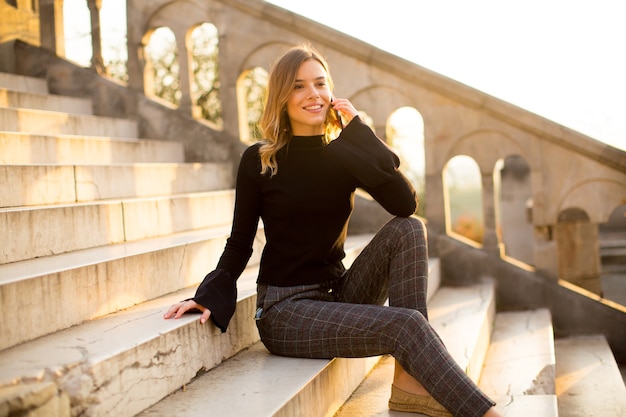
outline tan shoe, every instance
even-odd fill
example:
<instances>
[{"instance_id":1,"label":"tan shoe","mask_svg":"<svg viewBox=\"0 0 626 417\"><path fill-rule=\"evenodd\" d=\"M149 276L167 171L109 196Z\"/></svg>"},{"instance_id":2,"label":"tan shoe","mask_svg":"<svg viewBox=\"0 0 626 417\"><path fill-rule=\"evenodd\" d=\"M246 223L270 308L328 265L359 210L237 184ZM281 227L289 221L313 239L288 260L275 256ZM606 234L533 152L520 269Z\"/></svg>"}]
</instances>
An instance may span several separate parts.
<instances>
[{"instance_id":1,"label":"tan shoe","mask_svg":"<svg viewBox=\"0 0 626 417\"><path fill-rule=\"evenodd\" d=\"M398 388L392 385L391 397L388 404L389 409L396 411L419 413L432 417L453 417L451 413L447 411L444 407L433 398L429 396L423 396L409 393Z\"/></svg>"}]
</instances>

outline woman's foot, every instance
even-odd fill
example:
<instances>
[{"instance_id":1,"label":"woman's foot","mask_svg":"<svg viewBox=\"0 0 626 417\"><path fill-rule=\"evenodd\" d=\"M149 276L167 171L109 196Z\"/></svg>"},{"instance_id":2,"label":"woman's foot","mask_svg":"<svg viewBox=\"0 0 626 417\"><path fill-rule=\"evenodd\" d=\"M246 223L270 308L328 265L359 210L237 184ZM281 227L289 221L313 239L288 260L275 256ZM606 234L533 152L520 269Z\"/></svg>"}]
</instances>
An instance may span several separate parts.
<instances>
[{"instance_id":1,"label":"woman's foot","mask_svg":"<svg viewBox=\"0 0 626 417\"><path fill-rule=\"evenodd\" d=\"M391 397L388 404L390 410L406 412L420 413L432 417L453 417L451 413L446 410L443 406L430 396L426 396L414 394L405 391L392 384Z\"/></svg>"}]
</instances>

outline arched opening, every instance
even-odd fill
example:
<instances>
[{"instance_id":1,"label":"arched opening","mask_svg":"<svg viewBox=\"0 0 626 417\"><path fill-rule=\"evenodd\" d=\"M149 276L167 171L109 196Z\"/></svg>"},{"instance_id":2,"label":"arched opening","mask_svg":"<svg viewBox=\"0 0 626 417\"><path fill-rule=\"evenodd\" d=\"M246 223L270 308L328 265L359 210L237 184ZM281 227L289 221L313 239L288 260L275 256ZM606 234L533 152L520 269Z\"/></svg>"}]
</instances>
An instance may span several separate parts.
<instances>
[{"instance_id":1,"label":"arched opening","mask_svg":"<svg viewBox=\"0 0 626 417\"><path fill-rule=\"evenodd\" d=\"M178 59L179 54L176 42L176 37L172 30L166 27L160 27L147 34L144 40L146 64L144 69L145 93L149 97L161 99L175 106L180 104L182 94L180 88L180 67Z\"/></svg>"},{"instance_id":2,"label":"arched opening","mask_svg":"<svg viewBox=\"0 0 626 417\"><path fill-rule=\"evenodd\" d=\"M194 118L205 120L210 122L219 128L223 128L222 107L220 97L220 86L218 54L218 34L217 29L213 24L204 23L192 29L189 39L189 47L191 58L191 81L190 85L193 104L192 109Z\"/></svg>"},{"instance_id":3,"label":"arched opening","mask_svg":"<svg viewBox=\"0 0 626 417\"><path fill-rule=\"evenodd\" d=\"M102 2L102 6L100 10L102 45L102 58L108 75L116 80L126 82L128 81L127 60L128 62L127 39L127 31L126 0L108 0Z\"/></svg>"},{"instance_id":4,"label":"arched opening","mask_svg":"<svg viewBox=\"0 0 626 417\"><path fill-rule=\"evenodd\" d=\"M496 230L500 241L504 247L506 255L512 257L530 265L534 263L534 251L532 243L534 238L534 231L529 209L529 203L532 198L532 187L530 177L530 166L520 155L512 155L498 161L494 170L494 192L496 212Z\"/></svg>"},{"instance_id":5,"label":"arched opening","mask_svg":"<svg viewBox=\"0 0 626 417\"><path fill-rule=\"evenodd\" d=\"M479 244L483 242L484 224L482 197L482 181L479 167L475 160L465 155L458 155L449 160L443 171L443 179L446 233L453 236L461 236Z\"/></svg>"},{"instance_id":6,"label":"arched opening","mask_svg":"<svg viewBox=\"0 0 626 417\"><path fill-rule=\"evenodd\" d=\"M256 67L242 73L237 81L237 95L239 124L240 140L245 143L250 144L262 138L262 134L258 126L259 121L263 112L264 100L269 74L264 68Z\"/></svg>"},{"instance_id":7,"label":"arched opening","mask_svg":"<svg viewBox=\"0 0 626 417\"><path fill-rule=\"evenodd\" d=\"M424 202L426 201L424 193L425 189L425 161L424 138L424 123L421 114L415 109L411 107L401 107L391 114L387 123L387 131L386 135L388 143L395 149L401 160L400 169L403 173L411 182L416 189L420 198L420 204L417 215L424 216L425 210Z\"/></svg>"},{"instance_id":8,"label":"arched opening","mask_svg":"<svg viewBox=\"0 0 626 417\"><path fill-rule=\"evenodd\" d=\"M119 81L127 82L128 74L126 66L128 59L128 54L126 46L127 28L126 17L126 0L108 0L102 3L100 10L100 25L102 56L107 73L111 77ZM85 0L63 0L65 58L83 67L90 67L92 55L92 38L90 20L91 19L88 4ZM120 13L121 9L125 13Z\"/></svg>"},{"instance_id":9,"label":"arched opening","mask_svg":"<svg viewBox=\"0 0 626 417\"><path fill-rule=\"evenodd\" d=\"M72 19L64 18L64 36L65 58L83 67L89 67L91 64L92 50L92 46L90 18L90 12L86 0L64 0L63 5L63 16L72 16Z\"/></svg>"}]
</instances>

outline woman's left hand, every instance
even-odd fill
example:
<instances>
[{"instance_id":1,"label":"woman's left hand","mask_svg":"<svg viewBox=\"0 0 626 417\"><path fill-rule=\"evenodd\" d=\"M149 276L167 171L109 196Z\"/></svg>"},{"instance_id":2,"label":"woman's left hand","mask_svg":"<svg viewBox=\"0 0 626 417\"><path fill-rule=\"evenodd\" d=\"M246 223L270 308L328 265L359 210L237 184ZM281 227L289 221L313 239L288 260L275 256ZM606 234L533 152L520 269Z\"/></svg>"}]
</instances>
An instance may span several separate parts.
<instances>
[{"instance_id":1,"label":"woman's left hand","mask_svg":"<svg viewBox=\"0 0 626 417\"><path fill-rule=\"evenodd\" d=\"M196 310L201 312L200 321L203 325L209 318L212 312L207 308L197 303L194 300L190 299L188 300L179 302L171 306L169 310L165 313L163 317L167 320L172 318L177 319L183 316L186 312Z\"/></svg>"}]
</instances>

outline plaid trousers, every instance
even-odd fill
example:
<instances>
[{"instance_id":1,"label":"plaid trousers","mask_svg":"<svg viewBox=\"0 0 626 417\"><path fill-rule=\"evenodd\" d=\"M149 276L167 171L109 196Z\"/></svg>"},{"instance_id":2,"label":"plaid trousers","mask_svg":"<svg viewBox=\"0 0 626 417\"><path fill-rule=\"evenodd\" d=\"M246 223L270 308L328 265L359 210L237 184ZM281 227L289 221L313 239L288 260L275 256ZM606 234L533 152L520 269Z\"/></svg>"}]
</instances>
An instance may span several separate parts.
<instances>
[{"instance_id":1,"label":"plaid trousers","mask_svg":"<svg viewBox=\"0 0 626 417\"><path fill-rule=\"evenodd\" d=\"M460 368L428 321L426 302L428 270L428 258L425 227L419 219L395 217L384 225L364 249L341 279L327 283L287 287L258 285L257 307L263 309L256 322L262 341L269 351L277 355L308 358L363 357L391 354L402 365L404 369L422 384L430 394L456 417L482 417L494 404ZM383 305L389 298L389 306Z\"/></svg>"}]
</instances>

